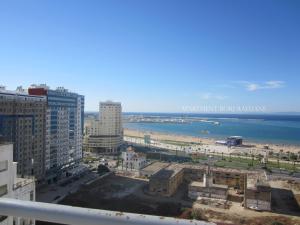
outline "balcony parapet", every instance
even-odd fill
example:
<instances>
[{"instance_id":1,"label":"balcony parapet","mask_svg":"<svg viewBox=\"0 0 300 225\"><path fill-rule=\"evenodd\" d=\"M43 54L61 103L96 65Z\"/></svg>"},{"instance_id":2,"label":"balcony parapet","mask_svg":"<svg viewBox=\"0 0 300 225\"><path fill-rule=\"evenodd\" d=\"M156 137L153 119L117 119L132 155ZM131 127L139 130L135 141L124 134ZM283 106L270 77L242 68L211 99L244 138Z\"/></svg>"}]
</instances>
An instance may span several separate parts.
<instances>
[{"instance_id":1,"label":"balcony parapet","mask_svg":"<svg viewBox=\"0 0 300 225\"><path fill-rule=\"evenodd\" d=\"M163 217L140 214L127 213L112 211L76 207L46 203L25 201L5 198L0 198L0 211L2 215L7 216L19 217L29 219L33 219L41 221L74 225L216 225L213 223L203 221L179 219L168 217Z\"/></svg>"}]
</instances>

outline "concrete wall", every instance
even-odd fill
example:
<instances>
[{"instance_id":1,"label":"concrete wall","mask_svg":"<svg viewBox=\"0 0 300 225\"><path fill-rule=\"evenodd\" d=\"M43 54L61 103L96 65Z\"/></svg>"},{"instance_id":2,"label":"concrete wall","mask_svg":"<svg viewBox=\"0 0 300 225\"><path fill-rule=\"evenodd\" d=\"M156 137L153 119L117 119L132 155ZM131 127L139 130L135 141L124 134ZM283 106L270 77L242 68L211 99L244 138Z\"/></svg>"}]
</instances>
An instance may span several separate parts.
<instances>
[{"instance_id":1,"label":"concrete wall","mask_svg":"<svg viewBox=\"0 0 300 225\"><path fill-rule=\"evenodd\" d=\"M222 171L218 172L214 171L213 174L213 182L216 184L228 185L228 187L235 187L242 190L244 187L246 179L246 174L227 172Z\"/></svg>"},{"instance_id":2,"label":"concrete wall","mask_svg":"<svg viewBox=\"0 0 300 225\"><path fill-rule=\"evenodd\" d=\"M189 198L193 199L197 199L199 197L203 197L221 199L227 199L228 193L227 189L223 188L215 187L209 187L211 188L206 187L192 186L190 184L188 194Z\"/></svg>"},{"instance_id":3,"label":"concrete wall","mask_svg":"<svg viewBox=\"0 0 300 225\"><path fill-rule=\"evenodd\" d=\"M245 206L248 208L257 208L258 210L262 210L271 211L271 190L259 191L255 189L247 189L245 195Z\"/></svg>"},{"instance_id":4,"label":"concrete wall","mask_svg":"<svg viewBox=\"0 0 300 225\"><path fill-rule=\"evenodd\" d=\"M182 169L180 170L168 179L162 178L161 178L158 176L150 177L149 187L149 191L153 193L154 194L164 196L172 196L177 191L178 187L182 184L184 175L184 171Z\"/></svg>"}]
</instances>

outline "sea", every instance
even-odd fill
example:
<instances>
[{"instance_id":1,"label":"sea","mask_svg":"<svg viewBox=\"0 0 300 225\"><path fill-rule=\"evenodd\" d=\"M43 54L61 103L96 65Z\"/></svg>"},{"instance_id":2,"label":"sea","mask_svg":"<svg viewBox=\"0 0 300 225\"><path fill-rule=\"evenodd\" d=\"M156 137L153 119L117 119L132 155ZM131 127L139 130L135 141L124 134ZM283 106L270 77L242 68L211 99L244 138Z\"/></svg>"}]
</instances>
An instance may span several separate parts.
<instances>
[{"instance_id":1,"label":"sea","mask_svg":"<svg viewBox=\"0 0 300 225\"><path fill-rule=\"evenodd\" d=\"M125 113L125 116L134 115L138 115L162 117L180 117L184 118L193 117L219 122L219 125L211 123L200 122L182 123L159 123L137 122L126 122L124 125L125 128L144 131L160 132L164 133L191 136L205 138L213 138L219 140L223 140L229 136L242 136L247 141L252 142L276 144L295 145L300 145L300 115L259 115L255 114L251 115L247 115L243 114L239 115L235 114L193 114L161 113Z\"/></svg>"}]
</instances>

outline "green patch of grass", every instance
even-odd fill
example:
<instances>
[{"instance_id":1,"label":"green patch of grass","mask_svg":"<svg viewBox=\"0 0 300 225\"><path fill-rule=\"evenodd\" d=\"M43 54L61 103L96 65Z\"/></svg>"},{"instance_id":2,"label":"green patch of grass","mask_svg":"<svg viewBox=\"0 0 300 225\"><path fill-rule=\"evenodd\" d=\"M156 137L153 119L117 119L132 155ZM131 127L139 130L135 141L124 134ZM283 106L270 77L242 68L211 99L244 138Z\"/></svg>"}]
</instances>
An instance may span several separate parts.
<instances>
[{"instance_id":1,"label":"green patch of grass","mask_svg":"<svg viewBox=\"0 0 300 225\"><path fill-rule=\"evenodd\" d=\"M175 145L180 146L189 146L194 143L188 142L177 141L169 140L161 140L160 142L167 144Z\"/></svg>"},{"instance_id":2,"label":"green patch of grass","mask_svg":"<svg viewBox=\"0 0 300 225\"><path fill-rule=\"evenodd\" d=\"M223 161L226 161L236 163L245 164L249 166L250 167L254 167L260 164L258 160L256 159L252 160L251 158L241 158L231 157L225 156L227 157L223 157Z\"/></svg>"},{"instance_id":3,"label":"green patch of grass","mask_svg":"<svg viewBox=\"0 0 300 225\"><path fill-rule=\"evenodd\" d=\"M284 163L280 162L279 165L279 166L278 168L278 163L276 162L270 162L270 160L267 164L267 168L273 169L272 168L276 169L281 168L286 170L289 171L294 172L292 171L299 172L299 169L296 164L295 168L293 162L288 163Z\"/></svg>"},{"instance_id":4,"label":"green patch of grass","mask_svg":"<svg viewBox=\"0 0 300 225\"><path fill-rule=\"evenodd\" d=\"M216 161L215 166L220 167L235 168L245 169L249 169L249 167L250 167L248 163L244 163L235 161L230 161L232 162L228 161L222 160L217 162Z\"/></svg>"}]
</instances>

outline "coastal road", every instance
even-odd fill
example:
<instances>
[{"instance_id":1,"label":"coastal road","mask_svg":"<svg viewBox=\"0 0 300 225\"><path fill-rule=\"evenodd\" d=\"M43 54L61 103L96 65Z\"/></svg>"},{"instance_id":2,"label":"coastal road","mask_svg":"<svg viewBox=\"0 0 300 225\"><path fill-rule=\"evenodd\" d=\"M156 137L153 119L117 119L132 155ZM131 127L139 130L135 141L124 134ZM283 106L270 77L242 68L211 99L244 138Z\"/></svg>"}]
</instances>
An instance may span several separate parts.
<instances>
[{"instance_id":1,"label":"coastal road","mask_svg":"<svg viewBox=\"0 0 300 225\"><path fill-rule=\"evenodd\" d=\"M224 157L228 157L246 159L250 160L253 158L250 156L241 155L243 152L245 155L245 151L249 154L253 153L254 155L258 155L264 153L265 150L261 149L251 149L248 147L228 148L227 146L213 145L180 145L168 144L155 140L157 141L151 141L151 144L146 144L144 143L144 139L136 137L128 137L124 136L124 140L130 143L145 146L160 148L164 150L180 151L188 153L199 153L216 156L222 156L222 152ZM279 163L283 163L287 164L288 163L293 164L293 162L291 161L281 160L280 158ZM271 162L277 163L278 161L277 159L273 158L269 158L268 161ZM295 161L295 165L298 166L300 165L300 162ZM241 151L240 155L235 152L240 151Z\"/></svg>"}]
</instances>

